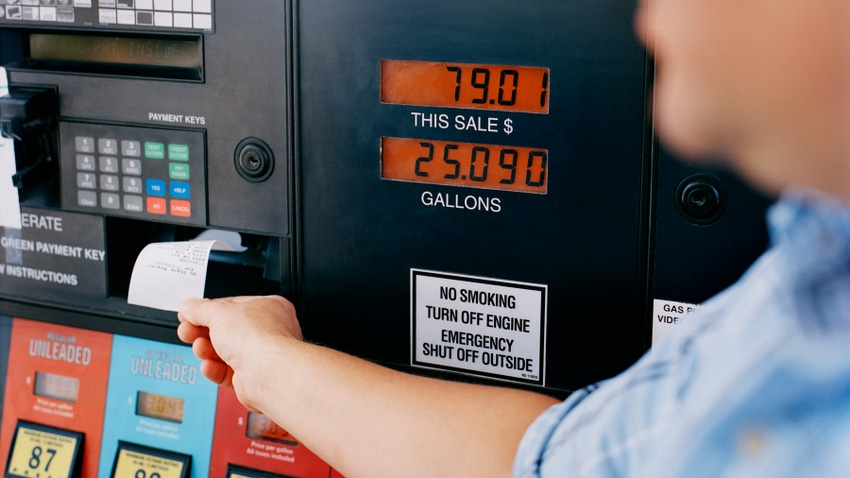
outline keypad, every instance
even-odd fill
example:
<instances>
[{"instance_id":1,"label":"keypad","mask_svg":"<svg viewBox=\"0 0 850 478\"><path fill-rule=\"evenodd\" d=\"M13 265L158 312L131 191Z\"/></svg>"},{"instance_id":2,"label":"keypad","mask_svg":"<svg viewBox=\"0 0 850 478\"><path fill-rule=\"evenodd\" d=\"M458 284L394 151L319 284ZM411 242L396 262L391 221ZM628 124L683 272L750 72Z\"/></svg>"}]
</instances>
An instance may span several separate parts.
<instances>
[{"instance_id":1,"label":"keypad","mask_svg":"<svg viewBox=\"0 0 850 478\"><path fill-rule=\"evenodd\" d=\"M132 217L141 217L196 224L205 224L205 157L203 133L194 131L180 131L73 123L62 123L60 127L63 149L63 195L64 207L77 210Z\"/></svg>"}]
</instances>

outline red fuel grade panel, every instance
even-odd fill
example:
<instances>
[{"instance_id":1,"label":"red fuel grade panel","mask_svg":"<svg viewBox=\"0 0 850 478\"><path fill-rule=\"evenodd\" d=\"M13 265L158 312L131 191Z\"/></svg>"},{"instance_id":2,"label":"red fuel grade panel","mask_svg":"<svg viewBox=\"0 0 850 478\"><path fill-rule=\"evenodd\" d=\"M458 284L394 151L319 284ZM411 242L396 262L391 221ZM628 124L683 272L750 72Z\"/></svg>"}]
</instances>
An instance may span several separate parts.
<instances>
[{"instance_id":1,"label":"red fuel grade panel","mask_svg":"<svg viewBox=\"0 0 850 478\"><path fill-rule=\"evenodd\" d=\"M38 322L18 318L13 321L9 354L10 367L7 374L0 440L0 468L4 470L17 421L23 420L68 430L85 433L85 440L82 456L82 476L96 476L99 459L112 340L109 334Z\"/></svg>"},{"instance_id":2,"label":"red fuel grade panel","mask_svg":"<svg viewBox=\"0 0 850 478\"><path fill-rule=\"evenodd\" d=\"M330 466L310 451L284 430L263 416L251 413L241 405L232 390L222 388L219 392L210 466L210 478L225 478L229 464L260 470L282 475L302 478L327 478L331 474Z\"/></svg>"}]
</instances>

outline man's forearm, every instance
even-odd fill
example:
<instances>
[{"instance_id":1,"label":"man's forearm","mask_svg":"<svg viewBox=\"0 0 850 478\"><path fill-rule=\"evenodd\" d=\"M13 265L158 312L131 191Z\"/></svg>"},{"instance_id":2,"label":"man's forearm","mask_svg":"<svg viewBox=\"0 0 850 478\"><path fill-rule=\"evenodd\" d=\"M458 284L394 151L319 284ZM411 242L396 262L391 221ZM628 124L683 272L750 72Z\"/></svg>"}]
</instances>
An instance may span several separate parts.
<instances>
[{"instance_id":1,"label":"man's forearm","mask_svg":"<svg viewBox=\"0 0 850 478\"><path fill-rule=\"evenodd\" d=\"M517 445L528 426L543 410L558 402L554 398L526 391L436 380L402 373L332 350L282 337L287 343L273 349L278 351L278 357L268 357L263 368L264 379L257 405L262 411L349 478L412 477L482 476L487 477L509 476Z\"/></svg>"}]
</instances>

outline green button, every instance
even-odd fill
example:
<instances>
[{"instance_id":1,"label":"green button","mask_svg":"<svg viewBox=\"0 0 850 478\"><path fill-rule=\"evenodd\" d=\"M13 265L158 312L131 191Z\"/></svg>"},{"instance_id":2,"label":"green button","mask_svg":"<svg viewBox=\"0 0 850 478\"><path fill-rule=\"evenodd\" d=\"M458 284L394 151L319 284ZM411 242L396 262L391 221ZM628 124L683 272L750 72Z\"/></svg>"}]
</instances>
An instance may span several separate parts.
<instances>
[{"instance_id":1,"label":"green button","mask_svg":"<svg viewBox=\"0 0 850 478\"><path fill-rule=\"evenodd\" d=\"M190 180L190 169L188 164L176 163L169 163L169 175L171 179L184 180Z\"/></svg>"},{"instance_id":2,"label":"green button","mask_svg":"<svg viewBox=\"0 0 850 478\"><path fill-rule=\"evenodd\" d=\"M165 159L165 147L163 143L145 142L144 146L145 156L146 158L155 159Z\"/></svg>"},{"instance_id":3,"label":"green button","mask_svg":"<svg viewBox=\"0 0 850 478\"><path fill-rule=\"evenodd\" d=\"M168 144L168 156L170 160L183 161L189 161L189 146L180 144Z\"/></svg>"}]
</instances>

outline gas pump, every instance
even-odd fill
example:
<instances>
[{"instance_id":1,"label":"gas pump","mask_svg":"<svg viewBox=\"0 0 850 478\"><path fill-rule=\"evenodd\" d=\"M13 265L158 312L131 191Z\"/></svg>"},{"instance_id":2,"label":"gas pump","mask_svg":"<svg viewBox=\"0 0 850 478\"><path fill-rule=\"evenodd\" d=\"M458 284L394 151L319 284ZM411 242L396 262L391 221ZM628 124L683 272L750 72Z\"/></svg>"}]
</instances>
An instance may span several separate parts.
<instances>
[{"instance_id":1,"label":"gas pump","mask_svg":"<svg viewBox=\"0 0 850 478\"><path fill-rule=\"evenodd\" d=\"M768 202L725 174L682 165L658 148L653 138L649 89L654 68L632 33L633 2L494 1L483 3L392 1L338 3L327 0L87 0L0 2L0 60L8 87L0 102L2 131L0 192L18 200L0 203L8 223L0 224L0 465L7 476L110 476L323 477L339 475L284 429L239 405L231 392L218 390L198 376L199 361L175 338L176 314L128 302L133 266L146 245L197 240L212 231L228 235L235 248L211 251L205 273L206 297L279 293L296 303L306 339L412 373L534 389L560 395L623 370L690 309L732 282L766 245L762 214Z\"/></svg>"}]
</instances>

